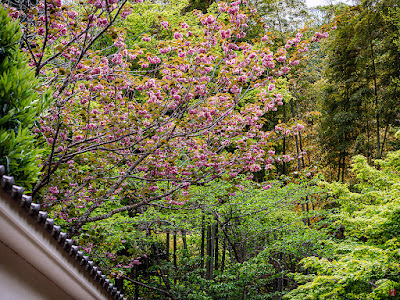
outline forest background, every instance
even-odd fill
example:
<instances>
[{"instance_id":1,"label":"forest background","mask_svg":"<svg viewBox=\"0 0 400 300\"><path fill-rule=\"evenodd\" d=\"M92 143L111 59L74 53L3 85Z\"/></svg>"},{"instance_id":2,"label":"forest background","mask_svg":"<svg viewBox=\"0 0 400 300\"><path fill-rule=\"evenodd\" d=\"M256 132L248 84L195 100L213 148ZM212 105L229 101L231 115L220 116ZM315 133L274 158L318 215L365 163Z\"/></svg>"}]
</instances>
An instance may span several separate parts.
<instances>
[{"instance_id":1,"label":"forest background","mask_svg":"<svg viewBox=\"0 0 400 300\"><path fill-rule=\"evenodd\" d=\"M399 148L400 8L396 0L360 1L350 6L342 3L307 9L303 1L235 1L230 3L207 1L127 1L107 0L69 1L51 0L47 1L3 1L0 13L0 162L63 228L84 254L92 256L98 266L128 298L136 299L396 299L400 284L400 257Z\"/></svg>"}]
</instances>

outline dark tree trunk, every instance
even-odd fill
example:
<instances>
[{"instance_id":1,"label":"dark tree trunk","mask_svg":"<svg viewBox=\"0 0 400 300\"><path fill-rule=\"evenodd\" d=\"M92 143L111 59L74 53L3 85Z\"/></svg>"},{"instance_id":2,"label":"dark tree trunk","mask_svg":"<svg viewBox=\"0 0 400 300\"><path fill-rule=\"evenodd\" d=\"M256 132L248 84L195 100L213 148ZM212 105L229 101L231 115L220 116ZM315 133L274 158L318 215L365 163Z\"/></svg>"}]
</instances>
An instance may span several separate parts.
<instances>
[{"instance_id":1,"label":"dark tree trunk","mask_svg":"<svg viewBox=\"0 0 400 300\"><path fill-rule=\"evenodd\" d=\"M167 293L168 291L168 294L171 289L168 276L165 274L164 270L161 266L160 253L159 249L157 245L158 244L154 244L154 247L157 265L159 266L159 269L158 269L160 276L160 286L162 282L164 283Z\"/></svg>"},{"instance_id":2,"label":"dark tree trunk","mask_svg":"<svg viewBox=\"0 0 400 300\"><path fill-rule=\"evenodd\" d=\"M299 131L299 140L301 152L304 152L303 148L302 139L301 133ZM307 166L311 166L311 164L310 155L307 154L309 165ZM302 155L302 161L304 168L305 166L305 161L303 153Z\"/></svg>"},{"instance_id":3,"label":"dark tree trunk","mask_svg":"<svg viewBox=\"0 0 400 300\"><path fill-rule=\"evenodd\" d=\"M382 141L381 151L381 155L383 154L385 145L386 143L387 138L387 134L390 124L390 120L389 120L385 129L383 143Z\"/></svg>"},{"instance_id":4,"label":"dark tree trunk","mask_svg":"<svg viewBox=\"0 0 400 300\"><path fill-rule=\"evenodd\" d=\"M375 57L372 39L370 41L370 46L372 61L373 70L374 90L375 103L376 115L376 129L377 145L376 143L377 149L377 158L381 158L380 139L380 123L379 104L377 88L377 78L375 62Z\"/></svg>"},{"instance_id":5,"label":"dark tree trunk","mask_svg":"<svg viewBox=\"0 0 400 300\"><path fill-rule=\"evenodd\" d=\"M185 230L181 230L181 234L183 246L183 249L186 250L188 249L187 246L186 231Z\"/></svg>"},{"instance_id":6,"label":"dark tree trunk","mask_svg":"<svg viewBox=\"0 0 400 300\"><path fill-rule=\"evenodd\" d=\"M204 259L205 237L205 218L203 214L202 219L201 236L201 247L200 251L201 265L201 269L204 269ZM202 270L201 272L201 277L205 278L204 277L204 274Z\"/></svg>"},{"instance_id":7,"label":"dark tree trunk","mask_svg":"<svg viewBox=\"0 0 400 300\"><path fill-rule=\"evenodd\" d=\"M176 230L174 230L173 235L173 262L175 274L174 278L174 282L176 285L176 281L177 265L177 257L176 253L177 249L177 234Z\"/></svg>"},{"instance_id":8,"label":"dark tree trunk","mask_svg":"<svg viewBox=\"0 0 400 300\"><path fill-rule=\"evenodd\" d=\"M300 156L300 147L297 134L296 136L295 134L295 141L297 154L298 170L300 172L302 168L302 162ZM292 117L295 118L295 111L293 101L292 99L291 102Z\"/></svg>"},{"instance_id":9,"label":"dark tree trunk","mask_svg":"<svg viewBox=\"0 0 400 300\"><path fill-rule=\"evenodd\" d=\"M173 233L173 260L174 268L177 269L177 257L176 253L177 247L177 235L175 230Z\"/></svg>"},{"instance_id":10,"label":"dark tree trunk","mask_svg":"<svg viewBox=\"0 0 400 300\"><path fill-rule=\"evenodd\" d=\"M339 183L340 179L341 169L341 164L342 152L340 152L338 162L338 167L337 180Z\"/></svg>"},{"instance_id":11,"label":"dark tree trunk","mask_svg":"<svg viewBox=\"0 0 400 300\"><path fill-rule=\"evenodd\" d=\"M213 257L214 257L213 253L214 247L213 243L214 241L213 237L214 237L213 231L213 227L212 225L208 225L207 228L207 251L206 270L206 279L211 280L213 277Z\"/></svg>"},{"instance_id":12,"label":"dark tree trunk","mask_svg":"<svg viewBox=\"0 0 400 300\"><path fill-rule=\"evenodd\" d=\"M370 130L369 121L368 117L366 121L367 123L367 141L368 145L367 150L367 155L368 159L367 159L370 164L372 161L372 154L370 140ZM367 107L366 106L365 111L367 111Z\"/></svg>"},{"instance_id":13,"label":"dark tree trunk","mask_svg":"<svg viewBox=\"0 0 400 300\"><path fill-rule=\"evenodd\" d=\"M305 204L303 203L301 203L302 211L303 214L305 210ZM302 220L304 224L304 225L308 225L307 224L306 218L303 218ZM300 200L303 201L303 199Z\"/></svg>"},{"instance_id":14,"label":"dark tree trunk","mask_svg":"<svg viewBox=\"0 0 400 300\"><path fill-rule=\"evenodd\" d=\"M284 134L283 139L283 155L286 155L286 138ZM285 175L286 173L286 163L283 159L282 161L283 162L282 167L282 174ZM286 106L284 101L283 103L283 107L282 105L284 116L284 121L286 124Z\"/></svg>"},{"instance_id":15,"label":"dark tree trunk","mask_svg":"<svg viewBox=\"0 0 400 300\"><path fill-rule=\"evenodd\" d=\"M168 262L170 259L170 236L169 229L166 234L166 258Z\"/></svg>"},{"instance_id":16,"label":"dark tree trunk","mask_svg":"<svg viewBox=\"0 0 400 300\"><path fill-rule=\"evenodd\" d=\"M217 271L219 266L218 267L219 251L218 231L218 225L217 221L214 225L215 239L215 248L214 252L215 260L215 266L214 264L215 271Z\"/></svg>"},{"instance_id":17,"label":"dark tree trunk","mask_svg":"<svg viewBox=\"0 0 400 300\"><path fill-rule=\"evenodd\" d=\"M223 273L225 265L225 256L226 252L227 244L225 239L223 239L223 247L222 251L221 266L221 273Z\"/></svg>"},{"instance_id":18,"label":"dark tree trunk","mask_svg":"<svg viewBox=\"0 0 400 300\"><path fill-rule=\"evenodd\" d=\"M345 165L346 161L346 153L343 154L342 163L342 174L341 176L342 180L340 181L344 182L345 171L346 163Z\"/></svg>"}]
</instances>

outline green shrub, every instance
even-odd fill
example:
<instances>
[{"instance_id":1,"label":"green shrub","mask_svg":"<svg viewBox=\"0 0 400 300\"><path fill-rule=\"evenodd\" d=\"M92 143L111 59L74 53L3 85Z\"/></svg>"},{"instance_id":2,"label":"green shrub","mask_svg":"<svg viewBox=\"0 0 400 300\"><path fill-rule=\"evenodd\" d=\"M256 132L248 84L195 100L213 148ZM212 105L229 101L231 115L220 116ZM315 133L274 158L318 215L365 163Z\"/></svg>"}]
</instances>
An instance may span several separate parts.
<instances>
[{"instance_id":1,"label":"green shrub","mask_svg":"<svg viewBox=\"0 0 400 300\"><path fill-rule=\"evenodd\" d=\"M19 50L19 43L21 36L21 31L18 22L12 20L7 14L4 8L0 6L0 164L6 165L6 173L12 175L16 178L16 183L28 188L36 179L40 171L37 160L42 150L37 147L37 140L30 130L36 119L43 109L43 103L47 102L47 96L40 99L35 90L38 86L38 81L35 77L34 71L28 66L27 60L23 52Z\"/></svg>"}]
</instances>

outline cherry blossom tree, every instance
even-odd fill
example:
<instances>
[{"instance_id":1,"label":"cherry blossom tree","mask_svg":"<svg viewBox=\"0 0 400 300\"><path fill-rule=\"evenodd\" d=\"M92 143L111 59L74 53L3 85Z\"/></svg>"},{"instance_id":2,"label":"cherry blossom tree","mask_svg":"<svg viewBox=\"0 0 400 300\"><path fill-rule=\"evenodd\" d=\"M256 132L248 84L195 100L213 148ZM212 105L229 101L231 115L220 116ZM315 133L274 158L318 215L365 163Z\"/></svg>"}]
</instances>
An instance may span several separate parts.
<instances>
[{"instance_id":1,"label":"cherry blossom tree","mask_svg":"<svg viewBox=\"0 0 400 300\"><path fill-rule=\"evenodd\" d=\"M150 205L175 208L185 205L189 198L188 192L190 185L204 185L217 178L231 179L242 173L249 173L273 168L274 152L270 147L275 139L298 132L304 127L300 124L289 126L279 126L272 131L263 131L263 125L277 105L282 105L282 95L274 90L276 81L299 63L299 56L308 50L310 41L302 40L302 33L297 34L274 52L271 39L267 33L253 42L244 42L248 21L256 16L256 12L245 0L228 3L219 2L216 14L195 13L201 24L195 29L184 23L174 29L167 21L160 19L158 27L173 39L158 42L156 47L127 47L125 20L140 1L92 0L79 3L57 0L45 0L23 12L9 6L9 14L24 23L24 33L21 44L42 84L40 91L53 90L54 104L42 118L35 132L44 138L49 146L47 156L43 157L42 174L33 191L56 216L66 221L70 236L77 236L84 224L106 219L118 214ZM151 42L151 35L139 33L143 42ZM312 41L316 42L328 34L317 33Z\"/></svg>"}]
</instances>

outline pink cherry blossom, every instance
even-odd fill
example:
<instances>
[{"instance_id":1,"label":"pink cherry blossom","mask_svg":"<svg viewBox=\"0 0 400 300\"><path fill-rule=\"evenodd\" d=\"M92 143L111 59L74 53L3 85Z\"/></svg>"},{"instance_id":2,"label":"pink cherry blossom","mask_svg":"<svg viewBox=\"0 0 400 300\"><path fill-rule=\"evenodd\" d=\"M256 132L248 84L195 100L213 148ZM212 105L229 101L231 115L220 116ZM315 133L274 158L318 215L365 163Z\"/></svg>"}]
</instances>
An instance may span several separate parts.
<instances>
[{"instance_id":1,"label":"pink cherry blossom","mask_svg":"<svg viewBox=\"0 0 400 300\"><path fill-rule=\"evenodd\" d=\"M178 32L175 32L174 34L174 38L177 39L181 39L183 37L182 33Z\"/></svg>"},{"instance_id":2,"label":"pink cherry blossom","mask_svg":"<svg viewBox=\"0 0 400 300\"><path fill-rule=\"evenodd\" d=\"M163 21L160 23L163 28L167 30L169 30L169 23L167 21Z\"/></svg>"}]
</instances>

